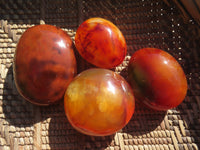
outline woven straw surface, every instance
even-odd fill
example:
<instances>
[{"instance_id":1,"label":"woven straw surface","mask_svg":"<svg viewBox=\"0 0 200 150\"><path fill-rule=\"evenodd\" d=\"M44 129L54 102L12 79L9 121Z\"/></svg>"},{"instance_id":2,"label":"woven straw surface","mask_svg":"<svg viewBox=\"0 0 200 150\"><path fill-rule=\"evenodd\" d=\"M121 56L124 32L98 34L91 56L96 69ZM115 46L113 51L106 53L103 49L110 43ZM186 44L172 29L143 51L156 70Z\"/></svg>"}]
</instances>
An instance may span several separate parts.
<instances>
[{"instance_id":1,"label":"woven straw surface","mask_svg":"<svg viewBox=\"0 0 200 150\"><path fill-rule=\"evenodd\" d=\"M78 149L85 150L83 149L134 150L197 150L200 146L200 43L200 28L197 22L192 19L190 15L186 18L182 11L173 0L166 1L156 0L107 0L103 1L85 0L37 0L33 1L29 0L0 0L0 99L0 150L14 150L51 149L55 150L60 149ZM154 47L162 49L173 55L179 62L182 66L186 74L188 83L188 93L183 103L176 108L163 112L159 112L153 111L144 107L140 104L136 103L136 111L128 125L112 136L100 137L93 137L84 135L79 133L72 128L64 114L63 102L47 107L41 107L33 105L26 101L18 94L13 80L12 63L17 42L24 31L28 28L34 25L43 23L55 25L64 29L73 39L77 28L81 22L90 17L101 17L109 20L116 24L125 36L128 48L128 52L124 62L113 70L120 74L126 78L127 74L127 65L131 55L137 50L144 47ZM77 54L78 73L92 66L87 63Z\"/></svg>"}]
</instances>

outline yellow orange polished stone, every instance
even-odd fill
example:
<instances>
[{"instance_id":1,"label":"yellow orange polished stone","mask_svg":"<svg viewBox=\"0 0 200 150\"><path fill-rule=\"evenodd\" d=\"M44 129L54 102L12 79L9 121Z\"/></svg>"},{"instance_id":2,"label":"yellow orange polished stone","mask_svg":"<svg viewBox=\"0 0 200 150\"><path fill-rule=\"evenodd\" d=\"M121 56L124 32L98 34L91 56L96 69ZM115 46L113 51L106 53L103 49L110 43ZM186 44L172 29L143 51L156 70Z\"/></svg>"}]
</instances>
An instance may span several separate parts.
<instances>
[{"instance_id":1,"label":"yellow orange polished stone","mask_svg":"<svg viewBox=\"0 0 200 150\"><path fill-rule=\"evenodd\" d=\"M76 77L75 77L69 85L66 91L64 99L64 105L67 118L74 128L81 132L85 134L97 136L101 136L108 135L112 134L124 127L128 123L132 116L134 112L135 105L135 101L133 93L131 88L124 78L112 71L106 69L102 69L90 69L85 71L81 73Z\"/></svg>"}]
</instances>

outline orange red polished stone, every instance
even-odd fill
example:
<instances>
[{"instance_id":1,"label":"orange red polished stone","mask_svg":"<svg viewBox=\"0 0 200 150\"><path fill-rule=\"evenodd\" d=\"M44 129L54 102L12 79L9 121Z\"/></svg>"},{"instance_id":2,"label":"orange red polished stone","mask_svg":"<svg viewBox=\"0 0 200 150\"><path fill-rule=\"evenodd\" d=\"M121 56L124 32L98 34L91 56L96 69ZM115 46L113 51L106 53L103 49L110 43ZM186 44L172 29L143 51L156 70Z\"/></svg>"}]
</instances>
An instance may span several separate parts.
<instances>
[{"instance_id":1,"label":"orange red polished stone","mask_svg":"<svg viewBox=\"0 0 200 150\"><path fill-rule=\"evenodd\" d=\"M184 99L186 95L187 91L187 82L186 77L182 68L175 58L168 53L162 50L154 48L145 48L135 52L132 56L129 63L128 68L128 73L129 81L133 89L136 99L142 102L148 106L154 109L159 110L165 110L173 108L178 106Z\"/></svg>"},{"instance_id":2,"label":"orange red polished stone","mask_svg":"<svg viewBox=\"0 0 200 150\"><path fill-rule=\"evenodd\" d=\"M118 66L124 59L126 55L127 49L126 43L124 37L121 32L114 24L107 20L100 18L90 18L82 23L77 30L75 37L75 45L81 56L89 62L94 65L98 67L105 68L112 68Z\"/></svg>"}]
</instances>

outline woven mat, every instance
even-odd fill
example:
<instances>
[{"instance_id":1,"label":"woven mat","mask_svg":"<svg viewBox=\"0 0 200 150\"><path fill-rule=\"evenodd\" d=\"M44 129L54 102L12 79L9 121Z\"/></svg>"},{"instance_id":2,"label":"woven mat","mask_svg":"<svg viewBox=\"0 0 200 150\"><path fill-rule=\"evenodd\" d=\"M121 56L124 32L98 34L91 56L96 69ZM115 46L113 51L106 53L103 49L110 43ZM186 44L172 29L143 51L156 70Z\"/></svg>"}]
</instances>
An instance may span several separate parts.
<instances>
[{"instance_id":1,"label":"woven mat","mask_svg":"<svg viewBox=\"0 0 200 150\"><path fill-rule=\"evenodd\" d=\"M0 150L26 150L51 149L56 150L61 149L78 150L91 149L96 150L100 149L115 150L180 150L197 150L200 146L200 43L200 26L191 18L188 20L184 18L183 13L173 0L169 1L153 0L107 0L105 1L83 0L9 0L1 0L0 3L0 98ZM127 65L131 55L138 49L146 47L156 47L165 50L174 56L182 66L186 74L189 86L187 95L183 103L176 108L163 112L157 112L146 108L136 102L136 110L131 120L128 125L114 135L103 137L95 137L83 135L72 128L64 114L63 102L47 107L41 107L33 105L26 101L18 94L13 80L12 63L17 42L24 31L28 28L34 25L43 23L55 25L67 31L73 40L77 28L81 22L90 17L102 17L111 21L118 26L124 35L128 46L128 52L124 62L113 70L127 78ZM83 60L77 53L78 73L92 66Z\"/></svg>"}]
</instances>

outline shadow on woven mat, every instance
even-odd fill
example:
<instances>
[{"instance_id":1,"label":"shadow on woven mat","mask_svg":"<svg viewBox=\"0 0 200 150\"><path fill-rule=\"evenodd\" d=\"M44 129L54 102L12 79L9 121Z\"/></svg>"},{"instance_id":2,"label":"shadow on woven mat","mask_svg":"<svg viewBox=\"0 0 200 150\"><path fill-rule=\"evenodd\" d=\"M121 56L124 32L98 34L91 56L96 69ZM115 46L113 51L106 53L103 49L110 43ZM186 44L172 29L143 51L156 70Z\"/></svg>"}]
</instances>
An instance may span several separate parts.
<instances>
[{"instance_id":1,"label":"shadow on woven mat","mask_svg":"<svg viewBox=\"0 0 200 150\"><path fill-rule=\"evenodd\" d=\"M74 53L76 58L77 66L77 74L81 73L81 72L91 68L96 68L96 67L85 60L79 53L75 46L74 42L73 41L73 45Z\"/></svg>"},{"instance_id":2,"label":"shadow on woven mat","mask_svg":"<svg viewBox=\"0 0 200 150\"><path fill-rule=\"evenodd\" d=\"M8 70L4 84L3 95L3 112L5 116L5 120L10 124L8 125L12 125L16 127L30 127L34 125L36 123L41 121L43 120L38 119L38 117L36 113L39 108L39 107L32 104L28 102L21 97L16 88L13 75L13 66L11 65Z\"/></svg>"},{"instance_id":3,"label":"shadow on woven mat","mask_svg":"<svg viewBox=\"0 0 200 150\"><path fill-rule=\"evenodd\" d=\"M172 120L173 127L178 127L180 130L181 137L179 142L188 143L196 143L200 149L200 73L200 53L199 48L200 48L199 44L200 38L200 28L198 25L194 24L193 25L189 24L185 24L181 34L183 41L181 42L182 46L185 51L184 55L182 55L186 58L184 63L183 68L187 77L188 84L188 88L187 95L184 101L176 108L177 112L172 112L172 113L168 115L169 120ZM188 149L193 149L192 147ZM173 129L176 131L176 128ZM183 30L186 29L188 30Z\"/></svg>"},{"instance_id":4,"label":"shadow on woven mat","mask_svg":"<svg viewBox=\"0 0 200 150\"><path fill-rule=\"evenodd\" d=\"M132 136L141 136L151 132L152 131L156 130L157 128L161 126L161 122L164 120L166 113L166 111L155 111L151 109L148 108L142 104L137 101L136 102L135 111L132 118L128 124L123 128L123 132L128 134Z\"/></svg>"}]
</instances>

